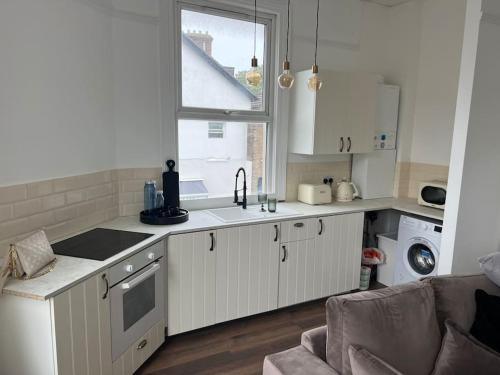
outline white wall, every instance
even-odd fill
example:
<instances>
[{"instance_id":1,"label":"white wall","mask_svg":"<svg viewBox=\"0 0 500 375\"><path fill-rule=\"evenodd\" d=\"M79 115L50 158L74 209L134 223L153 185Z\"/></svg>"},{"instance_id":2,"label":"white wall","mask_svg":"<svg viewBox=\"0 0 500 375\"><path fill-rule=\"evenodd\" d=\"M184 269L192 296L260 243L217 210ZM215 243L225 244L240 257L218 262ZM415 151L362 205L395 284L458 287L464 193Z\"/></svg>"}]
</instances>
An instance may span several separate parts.
<instances>
[{"instance_id":1,"label":"white wall","mask_svg":"<svg viewBox=\"0 0 500 375\"><path fill-rule=\"evenodd\" d=\"M46 0L2 0L0 7L0 186L107 169L114 165L114 151L115 143L112 106L111 27L110 14L102 11L97 2Z\"/></svg>"},{"instance_id":2,"label":"white wall","mask_svg":"<svg viewBox=\"0 0 500 375\"><path fill-rule=\"evenodd\" d=\"M500 137L500 112L499 108L500 86L499 62L500 58L500 3L495 0L484 0L482 7L483 13L479 31L475 68L468 57L463 67L463 82L460 103L465 107L457 113L457 123L453 140L454 157L450 166L452 179L454 186L449 191L444 223L444 235L442 243L442 252L444 256L439 266L439 273L467 274L479 272L478 257L500 249L500 194L500 182L498 141ZM477 8L480 4L480 0L472 0L469 5L469 10L476 13L476 17L468 21L467 47L472 56L473 52L477 15ZM470 99L470 115L466 123ZM474 73L473 85L469 78Z\"/></svg>"},{"instance_id":3,"label":"white wall","mask_svg":"<svg viewBox=\"0 0 500 375\"><path fill-rule=\"evenodd\" d=\"M449 161L458 87L458 81L465 15L465 0L427 0L411 1L395 7L385 7L366 2L335 0L321 3L320 22L320 38L318 60L320 69L357 70L382 74L387 83L401 86L398 143L398 161L408 161L448 166ZM314 47L314 20L315 0L294 2L292 57L293 68L297 70L309 69L312 62ZM325 157L301 157L290 154L289 161L323 161ZM336 156L331 160L340 158Z\"/></svg>"},{"instance_id":4,"label":"white wall","mask_svg":"<svg viewBox=\"0 0 500 375\"><path fill-rule=\"evenodd\" d=\"M415 103L415 122L414 126L410 160L413 162L442 165L449 165L452 138L456 107L463 36L465 20L466 0L427 0L422 3L421 29L420 38L418 75Z\"/></svg>"},{"instance_id":5,"label":"white wall","mask_svg":"<svg viewBox=\"0 0 500 375\"><path fill-rule=\"evenodd\" d=\"M160 99L159 25L158 20L158 0L114 0L115 11L112 21L113 71L113 97L114 121L116 133L116 167L121 168L127 168L161 166L163 162Z\"/></svg>"}]
</instances>

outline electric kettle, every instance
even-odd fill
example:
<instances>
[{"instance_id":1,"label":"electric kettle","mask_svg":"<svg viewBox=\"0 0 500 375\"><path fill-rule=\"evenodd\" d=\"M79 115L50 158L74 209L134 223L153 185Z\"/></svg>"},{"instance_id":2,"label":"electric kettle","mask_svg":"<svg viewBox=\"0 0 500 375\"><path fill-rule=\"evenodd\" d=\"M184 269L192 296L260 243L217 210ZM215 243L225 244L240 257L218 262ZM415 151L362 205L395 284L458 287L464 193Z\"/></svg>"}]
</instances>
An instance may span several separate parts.
<instances>
[{"instance_id":1,"label":"electric kettle","mask_svg":"<svg viewBox=\"0 0 500 375\"><path fill-rule=\"evenodd\" d=\"M350 182L349 182L345 179L342 180L342 181L337 184L337 191L336 195L338 203L339 202L349 202L353 200L354 198L359 197L359 193L357 188L354 183Z\"/></svg>"}]
</instances>

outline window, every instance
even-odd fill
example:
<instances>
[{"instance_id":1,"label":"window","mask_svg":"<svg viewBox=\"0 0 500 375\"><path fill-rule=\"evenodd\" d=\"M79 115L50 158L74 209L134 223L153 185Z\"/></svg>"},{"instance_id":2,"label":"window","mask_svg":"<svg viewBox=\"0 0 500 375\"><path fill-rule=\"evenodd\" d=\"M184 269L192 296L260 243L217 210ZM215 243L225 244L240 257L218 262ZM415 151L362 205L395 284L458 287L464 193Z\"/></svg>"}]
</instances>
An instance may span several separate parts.
<instances>
[{"instance_id":1,"label":"window","mask_svg":"<svg viewBox=\"0 0 500 375\"><path fill-rule=\"evenodd\" d=\"M208 125L208 138L224 138L224 124L221 122L209 122Z\"/></svg>"},{"instance_id":2,"label":"window","mask_svg":"<svg viewBox=\"0 0 500 375\"><path fill-rule=\"evenodd\" d=\"M248 195L252 195L261 190L269 191L272 185L268 183L271 169L268 157L273 124L273 96L269 78L273 71L274 57L270 52L273 17L259 14L257 19L256 54L263 77L261 84L255 87L247 84L245 74L250 68L250 62L254 52L254 32L253 11L236 8L218 8L216 4L203 7L182 2L179 8L180 27L179 34L179 71L180 83L177 126L180 182L185 188L180 199L187 200L233 197L236 170L241 167L246 169Z\"/></svg>"}]
</instances>

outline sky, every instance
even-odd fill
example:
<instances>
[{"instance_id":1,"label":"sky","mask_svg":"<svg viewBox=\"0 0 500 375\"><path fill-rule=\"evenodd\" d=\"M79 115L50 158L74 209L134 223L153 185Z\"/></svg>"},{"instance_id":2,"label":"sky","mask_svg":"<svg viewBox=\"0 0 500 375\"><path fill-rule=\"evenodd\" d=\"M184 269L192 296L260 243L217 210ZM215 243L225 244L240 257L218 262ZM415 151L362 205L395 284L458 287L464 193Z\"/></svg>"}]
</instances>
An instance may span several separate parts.
<instances>
[{"instance_id":1,"label":"sky","mask_svg":"<svg viewBox=\"0 0 500 375\"><path fill-rule=\"evenodd\" d=\"M248 70L253 56L254 32L254 24L251 22L195 12L190 10L182 10L182 28L183 32L197 30L195 31L208 32L213 38L212 53L214 58L221 64L228 67L235 67L237 71ZM265 26L261 24L257 24L257 51L256 55L259 60L259 65L262 65L263 61L264 34Z\"/></svg>"}]
</instances>

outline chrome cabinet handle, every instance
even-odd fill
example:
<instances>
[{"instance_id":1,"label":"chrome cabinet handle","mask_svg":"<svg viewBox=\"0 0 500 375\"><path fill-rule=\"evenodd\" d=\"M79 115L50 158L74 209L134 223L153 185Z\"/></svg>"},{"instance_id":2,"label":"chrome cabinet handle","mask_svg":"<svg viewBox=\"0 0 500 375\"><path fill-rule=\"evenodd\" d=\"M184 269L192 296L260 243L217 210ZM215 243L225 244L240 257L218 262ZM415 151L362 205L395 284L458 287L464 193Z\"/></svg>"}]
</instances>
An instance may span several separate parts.
<instances>
[{"instance_id":1,"label":"chrome cabinet handle","mask_svg":"<svg viewBox=\"0 0 500 375\"><path fill-rule=\"evenodd\" d=\"M143 340L138 344L137 349L138 350L140 350L144 348L144 346L145 348L148 342L145 338L144 340Z\"/></svg>"},{"instance_id":2,"label":"chrome cabinet handle","mask_svg":"<svg viewBox=\"0 0 500 375\"><path fill-rule=\"evenodd\" d=\"M318 234L321 235L322 235L324 227L323 226L323 220L321 219L319 219L320 226L320 230Z\"/></svg>"},{"instance_id":3,"label":"chrome cabinet handle","mask_svg":"<svg viewBox=\"0 0 500 375\"><path fill-rule=\"evenodd\" d=\"M103 293L102 298L104 301L107 297L109 293L109 282L107 278L107 276L108 275L104 274L102 276L103 281L104 280L106 284L106 290L104 294Z\"/></svg>"},{"instance_id":4,"label":"chrome cabinet handle","mask_svg":"<svg viewBox=\"0 0 500 375\"><path fill-rule=\"evenodd\" d=\"M282 246L283 250L283 258L280 260L283 262L285 262L287 258L287 254L288 256L286 246Z\"/></svg>"},{"instance_id":5,"label":"chrome cabinet handle","mask_svg":"<svg viewBox=\"0 0 500 375\"><path fill-rule=\"evenodd\" d=\"M339 152L343 152L344 146L344 137L341 137L340 140L340 147Z\"/></svg>"},{"instance_id":6,"label":"chrome cabinet handle","mask_svg":"<svg viewBox=\"0 0 500 375\"><path fill-rule=\"evenodd\" d=\"M212 251L214 251L215 245L215 240L214 233L210 233L211 241L211 246L209 250Z\"/></svg>"},{"instance_id":7,"label":"chrome cabinet handle","mask_svg":"<svg viewBox=\"0 0 500 375\"><path fill-rule=\"evenodd\" d=\"M298 228L302 228L304 225L304 223L300 222L299 223L295 223L294 226L294 227Z\"/></svg>"},{"instance_id":8,"label":"chrome cabinet handle","mask_svg":"<svg viewBox=\"0 0 500 375\"><path fill-rule=\"evenodd\" d=\"M278 225L274 225L275 231L275 235L274 242L277 242L279 237L279 230Z\"/></svg>"},{"instance_id":9,"label":"chrome cabinet handle","mask_svg":"<svg viewBox=\"0 0 500 375\"><path fill-rule=\"evenodd\" d=\"M350 152L351 150L352 143L351 138L352 137L348 137L347 139L348 141L347 152Z\"/></svg>"}]
</instances>

